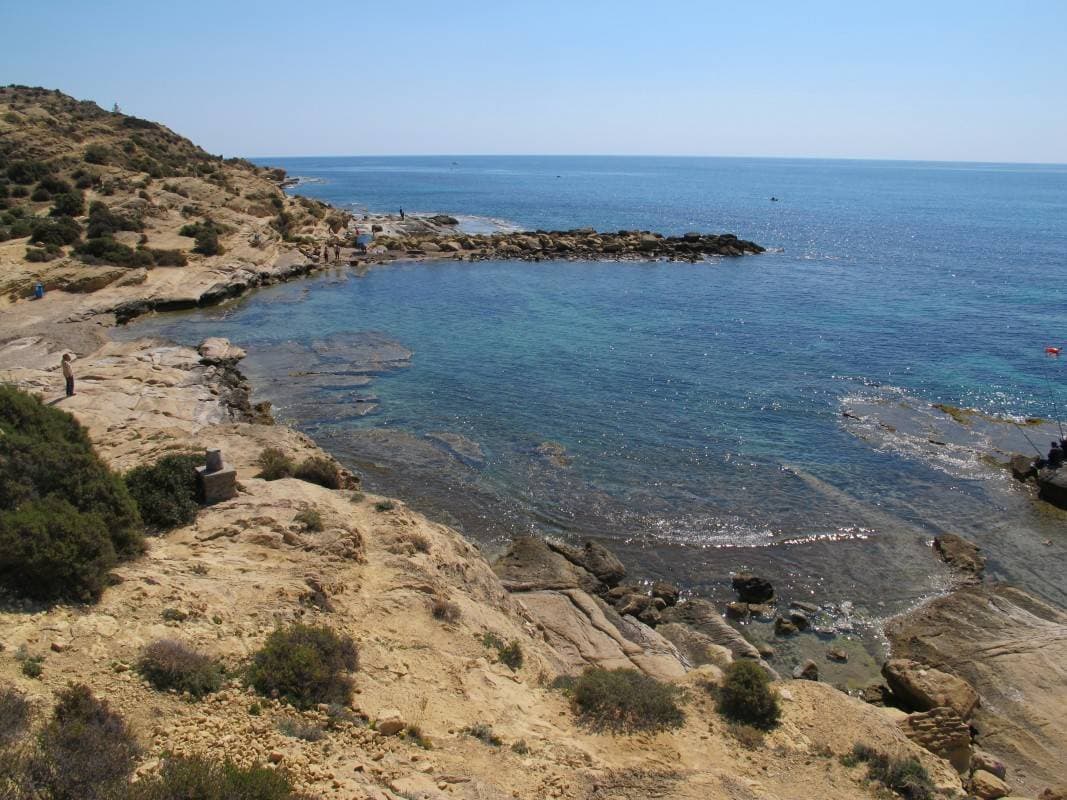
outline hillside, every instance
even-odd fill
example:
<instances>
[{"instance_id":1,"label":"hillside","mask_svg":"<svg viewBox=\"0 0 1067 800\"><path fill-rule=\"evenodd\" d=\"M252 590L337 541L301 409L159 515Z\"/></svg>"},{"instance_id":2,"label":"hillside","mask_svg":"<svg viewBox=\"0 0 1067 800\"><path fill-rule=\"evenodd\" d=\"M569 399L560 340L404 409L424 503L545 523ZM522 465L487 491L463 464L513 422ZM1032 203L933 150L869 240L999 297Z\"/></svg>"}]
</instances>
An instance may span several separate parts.
<instances>
[{"instance_id":1,"label":"hillside","mask_svg":"<svg viewBox=\"0 0 1067 800\"><path fill-rule=\"evenodd\" d=\"M303 259L297 248L324 241L344 230L349 217L309 198L288 198L281 189L285 171L260 168L245 160L215 157L160 124L115 112L49 90L10 86L0 90L0 297L28 297L38 279L49 289L85 292L116 284L163 284L214 269L225 272L237 265L270 265L289 252ZM175 268L191 268L175 275ZM158 266L160 275L148 275Z\"/></svg>"}]
</instances>

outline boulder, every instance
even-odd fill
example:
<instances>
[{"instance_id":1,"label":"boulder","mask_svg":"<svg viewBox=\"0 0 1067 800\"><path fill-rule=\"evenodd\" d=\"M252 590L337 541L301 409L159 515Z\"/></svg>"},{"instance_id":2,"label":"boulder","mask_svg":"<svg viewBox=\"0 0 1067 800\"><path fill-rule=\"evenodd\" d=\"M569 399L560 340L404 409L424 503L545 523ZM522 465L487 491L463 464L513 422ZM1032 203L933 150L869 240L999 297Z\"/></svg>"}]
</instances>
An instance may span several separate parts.
<instances>
[{"instance_id":1,"label":"boulder","mask_svg":"<svg viewBox=\"0 0 1067 800\"><path fill-rule=\"evenodd\" d=\"M1029 456L1021 454L1014 454L1010 461L1010 467L1013 477L1017 480L1023 482L1036 478L1037 474L1037 465L1038 459L1034 456Z\"/></svg>"},{"instance_id":2,"label":"boulder","mask_svg":"<svg viewBox=\"0 0 1067 800\"><path fill-rule=\"evenodd\" d=\"M660 624L655 630L674 645L685 660L695 667L708 664L723 668L733 661L733 657L729 649L715 642L706 634L679 623Z\"/></svg>"},{"instance_id":3,"label":"boulder","mask_svg":"<svg viewBox=\"0 0 1067 800\"><path fill-rule=\"evenodd\" d=\"M900 722L901 731L910 739L931 752L948 760L956 770L962 774L969 769L971 754L971 745L970 730L967 724L953 709L946 707L938 707L926 712L912 713Z\"/></svg>"},{"instance_id":4,"label":"boulder","mask_svg":"<svg viewBox=\"0 0 1067 800\"><path fill-rule=\"evenodd\" d=\"M834 661L840 663L846 663L849 659L847 651L837 647L832 647L827 650L826 656L828 660Z\"/></svg>"},{"instance_id":5,"label":"boulder","mask_svg":"<svg viewBox=\"0 0 1067 800\"><path fill-rule=\"evenodd\" d=\"M774 592L772 584L766 580L745 571L732 576L732 585L741 600L745 602L758 604L767 602L773 598Z\"/></svg>"},{"instance_id":6,"label":"boulder","mask_svg":"<svg viewBox=\"0 0 1067 800\"><path fill-rule=\"evenodd\" d=\"M458 220L454 217L443 214L438 214L428 218L428 221L438 225L442 225L453 226L458 225Z\"/></svg>"},{"instance_id":7,"label":"boulder","mask_svg":"<svg viewBox=\"0 0 1067 800\"><path fill-rule=\"evenodd\" d=\"M663 621L667 623L674 622L684 624L706 635L715 643L727 648L735 658L761 659L756 648L722 618L714 605L704 599L691 599L686 602L665 610L663 614Z\"/></svg>"},{"instance_id":8,"label":"boulder","mask_svg":"<svg viewBox=\"0 0 1067 800\"><path fill-rule=\"evenodd\" d=\"M734 619L743 620L748 618L750 614L750 606L744 602L735 601L726 604L726 616Z\"/></svg>"},{"instance_id":9,"label":"boulder","mask_svg":"<svg viewBox=\"0 0 1067 800\"><path fill-rule=\"evenodd\" d=\"M793 670L793 678L800 680L819 681L819 668L815 661L808 659Z\"/></svg>"},{"instance_id":10,"label":"boulder","mask_svg":"<svg viewBox=\"0 0 1067 800\"><path fill-rule=\"evenodd\" d=\"M653 598L661 598L666 604L666 606L672 606L676 605L680 597L680 591L677 586L663 581L656 581L652 587L652 594Z\"/></svg>"},{"instance_id":11,"label":"boulder","mask_svg":"<svg viewBox=\"0 0 1067 800\"><path fill-rule=\"evenodd\" d=\"M791 611L789 615L789 619L798 630L802 631L810 628L810 623L806 614L800 611Z\"/></svg>"},{"instance_id":12,"label":"boulder","mask_svg":"<svg viewBox=\"0 0 1067 800\"><path fill-rule=\"evenodd\" d=\"M882 673L894 695L908 708L918 711L925 711L944 706L951 708L964 720L969 719L979 704L979 696L970 684L958 677L907 659L892 659L883 665Z\"/></svg>"},{"instance_id":13,"label":"boulder","mask_svg":"<svg viewBox=\"0 0 1067 800\"><path fill-rule=\"evenodd\" d=\"M1067 469L1042 469L1038 471L1037 480L1039 488L1039 497L1044 500L1062 509L1067 509Z\"/></svg>"},{"instance_id":14,"label":"boulder","mask_svg":"<svg viewBox=\"0 0 1067 800\"><path fill-rule=\"evenodd\" d=\"M1011 788L1002 780L995 775L984 770L977 770L972 774L969 784L969 791L981 800L998 800L1010 794Z\"/></svg>"},{"instance_id":15,"label":"boulder","mask_svg":"<svg viewBox=\"0 0 1067 800\"><path fill-rule=\"evenodd\" d=\"M646 610L651 604L651 598L643 594L631 594L618 601L615 606L619 614L624 616L628 615L637 616Z\"/></svg>"},{"instance_id":16,"label":"boulder","mask_svg":"<svg viewBox=\"0 0 1067 800\"><path fill-rule=\"evenodd\" d=\"M376 729L381 735L388 736L395 736L406 728L406 723L398 709L386 709L381 712L376 722Z\"/></svg>"},{"instance_id":17,"label":"boulder","mask_svg":"<svg viewBox=\"0 0 1067 800\"><path fill-rule=\"evenodd\" d=\"M972 542L955 534L947 533L934 539L934 548L943 561L956 569L973 576L980 576L984 570L986 561L980 552L980 548Z\"/></svg>"},{"instance_id":18,"label":"boulder","mask_svg":"<svg viewBox=\"0 0 1067 800\"><path fill-rule=\"evenodd\" d=\"M998 759L992 755L982 750L975 749L972 754L971 766L972 770L983 770L994 775L1003 780L1006 778L1006 766Z\"/></svg>"},{"instance_id":19,"label":"boulder","mask_svg":"<svg viewBox=\"0 0 1067 800\"><path fill-rule=\"evenodd\" d=\"M820 609L818 605L801 601L792 601L788 604L790 609L798 610L805 613L812 614L818 613Z\"/></svg>"},{"instance_id":20,"label":"boulder","mask_svg":"<svg viewBox=\"0 0 1067 800\"><path fill-rule=\"evenodd\" d=\"M549 541L547 546L574 564L581 567L594 576L607 587L613 587L619 584L626 574L626 570L621 561L603 546L595 542L587 541L582 548L574 548L555 541Z\"/></svg>"},{"instance_id":21,"label":"boulder","mask_svg":"<svg viewBox=\"0 0 1067 800\"><path fill-rule=\"evenodd\" d=\"M505 554L493 564L493 569L506 589L511 592L576 589L582 588L593 592L602 587L598 580L591 574L556 552L541 537L524 536L515 538Z\"/></svg>"},{"instance_id":22,"label":"boulder","mask_svg":"<svg viewBox=\"0 0 1067 800\"><path fill-rule=\"evenodd\" d=\"M1038 800L1067 800L1067 788L1055 789L1050 787L1043 790Z\"/></svg>"},{"instance_id":23,"label":"boulder","mask_svg":"<svg viewBox=\"0 0 1067 800\"><path fill-rule=\"evenodd\" d=\"M208 365L227 365L231 366L235 364L246 356L246 352L241 348L231 344L227 339L219 337L210 337L201 342L197 349L203 364Z\"/></svg>"},{"instance_id":24,"label":"boulder","mask_svg":"<svg viewBox=\"0 0 1067 800\"><path fill-rule=\"evenodd\" d=\"M792 621L783 617L778 617L775 621L774 626L775 634L781 636L788 636L798 633L798 628Z\"/></svg>"}]
</instances>

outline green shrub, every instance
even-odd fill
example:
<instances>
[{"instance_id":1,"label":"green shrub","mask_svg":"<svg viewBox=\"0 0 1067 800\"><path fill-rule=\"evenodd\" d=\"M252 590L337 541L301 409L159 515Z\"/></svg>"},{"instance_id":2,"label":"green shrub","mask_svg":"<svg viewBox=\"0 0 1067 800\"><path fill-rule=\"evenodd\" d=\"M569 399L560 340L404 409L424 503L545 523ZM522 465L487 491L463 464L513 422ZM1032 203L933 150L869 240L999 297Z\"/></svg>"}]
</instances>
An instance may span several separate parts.
<instances>
[{"instance_id":1,"label":"green shrub","mask_svg":"<svg viewBox=\"0 0 1067 800\"><path fill-rule=\"evenodd\" d=\"M53 245L49 245L44 248L27 248L25 255L27 261L35 263L41 263L53 260L61 255L61 249Z\"/></svg>"},{"instance_id":2,"label":"green shrub","mask_svg":"<svg viewBox=\"0 0 1067 800\"><path fill-rule=\"evenodd\" d=\"M165 531L191 524L195 519L199 506L197 494L196 468L204 464L204 456L191 454L177 454L165 456L151 466L138 466L126 473L125 481L146 525L159 531Z\"/></svg>"},{"instance_id":3,"label":"green shrub","mask_svg":"<svg viewBox=\"0 0 1067 800\"><path fill-rule=\"evenodd\" d=\"M16 185L10 189L10 194L12 198L25 198L29 196L29 191L27 187L20 185Z\"/></svg>"},{"instance_id":4,"label":"green shrub","mask_svg":"<svg viewBox=\"0 0 1067 800\"><path fill-rule=\"evenodd\" d=\"M849 755L842 758L842 762L851 767L862 762L867 764L869 780L878 782L907 800L929 800L936 796L936 790L927 771L915 757L894 758L863 744L856 744Z\"/></svg>"},{"instance_id":5,"label":"green shrub","mask_svg":"<svg viewBox=\"0 0 1067 800\"><path fill-rule=\"evenodd\" d=\"M44 600L85 600L97 597L104 586L106 574L118 559L141 553L143 528L136 506L122 481L97 458L85 431L71 415L41 403L38 399L9 387L0 387L0 586L22 595Z\"/></svg>"},{"instance_id":6,"label":"green shrub","mask_svg":"<svg viewBox=\"0 0 1067 800\"><path fill-rule=\"evenodd\" d=\"M174 249L175 250L148 248L144 249L152 256L155 266L178 267L183 267L187 265L188 261L186 255L183 251Z\"/></svg>"},{"instance_id":7,"label":"green shrub","mask_svg":"<svg viewBox=\"0 0 1067 800\"><path fill-rule=\"evenodd\" d=\"M303 526L308 532L321 532L324 528L323 518L320 512L315 509L305 509L295 515L294 521Z\"/></svg>"},{"instance_id":8,"label":"green shrub","mask_svg":"<svg viewBox=\"0 0 1067 800\"><path fill-rule=\"evenodd\" d=\"M523 663L523 655L521 647L517 641L506 643L490 631L482 635L482 643L487 647L494 648L497 652L499 662L504 664L514 671L520 669Z\"/></svg>"},{"instance_id":9,"label":"green shrub","mask_svg":"<svg viewBox=\"0 0 1067 800\"><path fill-rule=\"evenodd\" d=\"M100 201L95 201L90 204L86 234L90 238L109 237L120 231L138 231L143 228L143 224L139 219L135 219L111 210L106 204Z\"/></svg>"},{"instance_id":10,"label":"green shrub","mask_svg":"<svg viewBox=\"0 0 1067 800\"><path fill-rule=\"evenodd\" d=\"M110 709L107 703L94 697L89 688L83 685L73 685L58 692L58 701L50 720L38 737L36 750L29 759L29 780L34 790L28 797L44 797L53 800L110 800L122 792L139 753L135 740L122 717Z\"/></svg>"},{"instance_id":11,"label":"green shrub","mask_svg":"<svg viewBox=\"0 0 1067 800\"><path fill-rule=\"evenodd\" d=\"M752 726L762 730L770 730L777 725L781 715L781 709L777 693L770 686L769 677L759 664L752 660L740 659L731 663L726 669L724 681L718 692L718 711L732 721Z\"/></svg>"},{"instance_id":12,"label":"green shrub","mask_svg":"<svg viewBox=\"0 0 1067 800\"><path fill-rule=\"evenodd\" d=\"M42 219L33 221L30 233L32 242L45 245L53 245L58 246L71 245L79 240L82 232L81 226L74 220L68 217L64 217L56 219Z\"/></svg>"},{"instance_id":13,"label":"green shrub","mask_svg":"<svg viewBox=\"0 0 1067 800\"><path fill-rule=\"evenodd\" d=\"M75 252L87 263L93 264L100 263L127 267L150 266L154 265L154 260L150 253L142 251L136 251L108 236L96 238L91 238L75 247Z\"/></svg>"},{"instance_id":14,"label":"green shrub","mask_svg":"<svg viewBox=\"0 0 1067 800\"><path fill-rule=\"evenodd\" d=\"M341 478L338 468L330 459L320 456L313 456L304 460L296 469L294 475L298 479L309 482L331 489L338 489L341 485Z\"/></svg>"},{"instance_id":15,"label":"green shrub","mask_svg":"<svg viewBox=\"0 0 1067 800\"><path fill-rule=\"evenodd\" d=\"M620 731L657 730L681 726L684 716L676 701L680 692L678 688L658 681L633 669L606 670L599 668L591 668L582 673L574 685L573 700L581 719L595 728Z\"/></svg>"},{"instance_id":16,"label":"green shrub","mask_svg":"<svg viewBox=\"0 0 1067 800\"><path fill-rule=\"evenodd\" d=\"M431 612L434 618L451 625L458 622L461 617L461 612L459 606L443 597L439 596L435 596L432 601L431 606Z\"/></svg>"},{"instance_id":17,"label":"green shrub","mask_svg":"<svg viewBox=\"0 0 1067 800\"><path fill-rule=\"evenodd\" d=\"M352 694L352 682L347 673L358 669L358 654L354 642L348 636L340 636L325 626L312 626L296 623L287 628L275 630L254 657L249 672L249 681L256 690L267 696L277 696L300 708L305 708L321 703L347 704Z\"/></svg>"},{"instance_id":18,"label":"green shrub","mask_svg":"<svg viewBox=\"0 0 1067 800\"><path fill-rule=\"evenodd\" d=\"M55 195L53 198L53 206L49 214L54 217L74 217L82 215L85 211L85 203L84 196L79 191L73 191Z\"/></svg>"},{"instance_id":19,"label":"green shrub","mask_svg":"<svg viewBox=\"0 0 1067 800\"><path fill-rule=\"evenodd\" d=\"M295 792L287 775L283 772L259 766L243 768L228 762L219 763L200 756L167 758L159 773L141 778L121 796L121 800L304 800L305 796Z\"/></svg>"},{"instance_id":20,"label":"green shrub","mask_svg":"<svg viewBox=\"0 0 1067 800\"><path fill-rule=\"evenodd\" d=\"M2 686L0 690L0 749L21 738L29 726L31 714L30 704L22 693L10 686Z\"/></svg>"},{"instance_id":21,"label":"green shrub","mask_svg":"<svg viewBox=\"0 0 1067 800\"><path fill-rule=\"evenodd\" d=\"M86 163L101 165L105 165L109 163L111 156L110 150L106 147L98 144L88 146L84 153L84 159Z\"/></svg>"},{"instance_id":22,"label":"green shrub","mask_svg":"<svg viewBox=\"0 0 1067 800\"><path fill-rule=\"evenodd\" d=\"M269 481L283 478L292 477L295 471L295 465L292 459L281 450L277 448L266 448L260 454L256 462L260 469L259 477Z\"/></svg>"},{"instance_id":23,"label":"green shrub","mask_svg":"<svg viewBox=\"0 0 1067 800\"><path fill-rule=\"evenodd\" d=\"M212 227L204 227L196 234L193 251L208 256L220 255L224 252L219 240L218 231Z\"/></svg>"},{"instance_id":24,"label":"green shrub","mask_svg":"<svg viewBox=\"0 0 1067 800\"><path fill-rule=\"evenodd\" d=\"M45 202L52 199L52 194L47 190L42 187L38 187L30 194L30 199L35 202Z\"/></svg>"},{"instance_id":25,"label":"green shrub","mask_svg":"<svg viewBox=\"0 0 1067 800\"><path fill-rule=\"evenodd\" d=\"M379 512L385 512L394 510L396 507L395 503L391 500L383 500L375 503L375 510Z\"/></svg>"},{"instance_id":26,"label":"green shrub","mask_svg":"<svg viewBox=\"0 0 1067 800\"><path fill-rule=\"evenodd\" d=\"M176 640L162 639L147 645L142 652L138 664L138 670L155 688L164 691L173 689L179 692L186 692L195 697L199 698L216 691L222 686L223 669L215 659L196 651Z\"/></svg>"},{"instance_id":27,"label":"green shrub","mask_svg":"<svg viewBox=\"0 0 1067 800\"><path fill-rule=\"evenodd\" d=\"M54 195L71 192L71 186L65 181L53 175L48 175L39 180L39 186Z\"/></svg>"},{"instance_id":28,"label":"green shrub","mask_svg":"<svg viewBox=\"0 0 1067 800\"><path fill-rule=\"evenodd\" d=\"M17 161L10 164L6 170L6 175L13 183L26 186L36 183L49 174L51 170L45 163L36 161Z\"/></svg>"}]
</instances>

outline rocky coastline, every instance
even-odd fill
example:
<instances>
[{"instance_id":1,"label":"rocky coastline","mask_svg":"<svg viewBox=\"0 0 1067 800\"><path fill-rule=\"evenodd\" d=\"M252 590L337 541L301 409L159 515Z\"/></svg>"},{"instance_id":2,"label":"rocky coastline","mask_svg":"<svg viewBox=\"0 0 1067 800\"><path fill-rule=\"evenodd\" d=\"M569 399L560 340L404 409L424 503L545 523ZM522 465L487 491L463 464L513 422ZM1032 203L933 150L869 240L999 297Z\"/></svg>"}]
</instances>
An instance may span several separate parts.
<instances>
[{"instance_id":1,"label":"rocky coastline","mask_svg":"<svg viewBox=\"0 0 1067 800\"><path fill-rule=\"evenodd\" d=\"M193 258L187 266L119 270L114 280L84 283L87 271L117 273L101 266L56 264L46 297L32 302L15 291L0 315L0 378L76 416L107 463L122 471L174 452L220 449L237 472L238 496L200 510L194 522L151 540L144 556L121 565L98 604L87 606L5 604L0 610L0 675L42 707L71 680L83 681L124 713L142 736L146 755L138 770L152 772L163 753L200 754L288 770L303 790L328 800L540 800L547 797L578 800L874 798L886 791L849 758L858 744L922 765L941 798L1062 797L1067 736L1059 711L1067 707L1067 617L1019 591L984 582L982 554L964 541L941 536L936 552L960 570L960 588L889 625L894 659L885 664L884 681L859 699L818 680L820 663L776 670L773 650L750 643L738 621L756 616L772 621L779 638L808 635L820 604L787 603L757 574L725 575L738 599L723 609L667 583L642 581L601 545L519 538L493 563L452 528L432 522L397 500L360 491L359 476L346 471L341 489L330 489L293 478L264 480L257 460L265 448L329 458L313 440L272 420L268 408L252 406L240 348L220 339L194 349L154 340L112 341L111 328L146 312L215 304L254 288L332 267L317 251L367 224L380 226L377 253L346 246L333 266L365 266L404 259L658 258L690 261L762 252L758 245L727 236L580 231L463 236L448 218L400 221L390 218L328 220L330 211L273 193L284 176L262 176L237 165L219 180L185 177L181 195L154 182L129 189L128 203L143 202L149 242L170 242L189 204L226 225L223 254ZM224 659L234 674L276 625L299 620L326 624L350 633L358 642L360 662L352 708L291 710L278 699L258 699L235 678L205 701L154 691L134 670L141 647L162 637L179 639ZM582 727L555 682L591 667L633 669L684 691L687 719L676 732L609 737ZM713 699L726 667L739 659L757 662L775 682L783 705L781 725L757 739L718 717ZM303 243L288 242L268 223L277 210L269 195L290 212L308 211ZM63 398L59 357L75 353L78 394ZM518 668L503 663L493 642L514 643L525 656ZM304 739L284 733L293 718L319 732ZM20 652L43 665L37 678L20 672ZM19 254L13 286L34 273ZM320 515L321 529L313 531L299 521L308 510ZM465 442L444 439L466 457L479 457ZM838 647L826 647L826 662L848 657ZM26 248L7 242L0 260Z\"/></svg>"}]
</instances>

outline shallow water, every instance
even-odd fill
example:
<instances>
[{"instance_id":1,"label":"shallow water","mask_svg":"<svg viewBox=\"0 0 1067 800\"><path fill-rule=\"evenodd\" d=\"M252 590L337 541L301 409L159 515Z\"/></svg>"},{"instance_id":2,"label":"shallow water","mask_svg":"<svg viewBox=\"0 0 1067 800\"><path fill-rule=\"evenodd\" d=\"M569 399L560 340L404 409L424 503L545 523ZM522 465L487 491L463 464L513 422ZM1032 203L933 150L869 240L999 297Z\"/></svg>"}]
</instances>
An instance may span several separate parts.
<instances>
[{"instance_id":1,"label":"shallow water","mask_svg":"<svg viewBox=\"0 0 1067 800\"><path fill-rule=\"evenodd\" d=\"M404 263L359 274L345 269L256 293L225 308L150 318L131 326L129 334L160 333L191 344L208 335L224 335L250 350L245 366L260 398L364 474L369 487L399 495L491 546L525 530L602 537L643 575L668 577L704 595L729 597L729 570L749 567L768 575L786 598L855 603L860 621L894 613L945 587L951 578L929 551L929 539L948 530L974 539L988 550L991 572L1061 604L1067 603L1065 514L1039 505L980 455L991 449L1024 451L1029 447L1013 427L988 423L962 429L930 403L975 407L992 414L1051 417L1064 410L1064 364L1042 354L1067 328L1061 296L1067 238L1067 167L706 159L458 159L282 160L291 173L324 178L299 190L337 203L458 214L524 226L728 230L772 248L766 255L701 263ZM1043 447L1053 426L1028 431Z\"/></svg>"}]
</instances>

